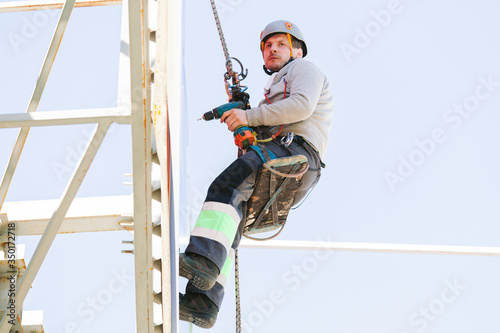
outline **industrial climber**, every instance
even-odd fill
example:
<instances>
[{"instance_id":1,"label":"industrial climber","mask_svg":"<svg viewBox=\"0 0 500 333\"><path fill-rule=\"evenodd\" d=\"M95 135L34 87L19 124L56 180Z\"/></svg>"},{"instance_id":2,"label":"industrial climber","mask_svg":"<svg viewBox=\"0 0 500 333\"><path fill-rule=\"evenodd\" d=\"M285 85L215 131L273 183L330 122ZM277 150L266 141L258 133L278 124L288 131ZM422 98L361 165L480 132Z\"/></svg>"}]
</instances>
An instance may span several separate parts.
<instances>
[{"instance_id":1,"label":"industrial climber","mask_svg":"<svg viewBox=\"0 0 500 333\"><path fill-rule=\"evenodd\" d=\"M303 183L296 194L294 202L299 202L319 180L323 157L326 149L332 120L333 104L328 81L324 74L312 63L303 59L308 52L304 36L297 26L289 21L280 20L272 22L265 27L260 36L260 46L264 62L264 70L271 76L265 87L265 97L258 106L247 110L233 109L225 112L221 118L221 122L225 122L229 130L234 131L241 126L250 126L258 132L267 131L270 137L282 130L281 134L271 141L264 143L265 147L278 158L293 155L305 155L309 164L309 169L302 179ZM203 328L211 328L215 323L224 294L224 289L234 258L234 254L242 237L244 208L253 191L257 172L264 162L258 150L249 148L214 180L209 188L205 202L190 237L190 241L184 253L180 254L180 275L189 279L185 294L180 294L180 319L191 322ZM285 133L293 133L293 140L282 140Z\"/></svg>"}]
</instances>

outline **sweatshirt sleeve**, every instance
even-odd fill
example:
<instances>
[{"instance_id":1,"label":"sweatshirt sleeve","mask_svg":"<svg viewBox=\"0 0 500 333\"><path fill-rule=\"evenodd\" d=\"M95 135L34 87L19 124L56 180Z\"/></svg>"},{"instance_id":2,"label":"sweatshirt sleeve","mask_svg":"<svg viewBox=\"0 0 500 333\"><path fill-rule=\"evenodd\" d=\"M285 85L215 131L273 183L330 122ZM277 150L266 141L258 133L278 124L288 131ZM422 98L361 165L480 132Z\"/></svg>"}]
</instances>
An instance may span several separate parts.
<instances>
[{"instance_id":1,"label":"sweatshirt sleeve","mask_svg":"<svg viewBox=\"0 0 500 333\"><path fill-rule=\"evenodd\" d=\"M247 110L247 118L250 126L271 126L294 123L308 118L314 111L319 100L324 82L324 75L315 65L307 61L302 60L292 64L286 76L287 83L290 93L286 99L282 99L283 95L282 91L270 97L272 104L263 103L258 107Z\"/></svg>"}]
</instances>

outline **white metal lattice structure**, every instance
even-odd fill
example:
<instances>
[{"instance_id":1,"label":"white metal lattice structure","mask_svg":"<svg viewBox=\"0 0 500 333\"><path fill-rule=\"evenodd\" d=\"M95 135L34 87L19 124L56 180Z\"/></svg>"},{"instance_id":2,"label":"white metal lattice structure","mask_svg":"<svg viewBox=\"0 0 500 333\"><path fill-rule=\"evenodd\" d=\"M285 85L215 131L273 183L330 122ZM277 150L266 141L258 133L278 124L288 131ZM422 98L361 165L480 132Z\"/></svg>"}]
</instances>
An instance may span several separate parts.
<instances>
[{"instance_id":1,"label":"white metal lattice structure","mask_svg":"<svg viewBox=\"0 0 500 333\"><path fill-rule=\"evenodd\" d=\"M175 210L170 204L173 197L172 170L172 150L178 155L179 149L171 149L169 141L169 125L180 120L172 114L180 112L179 92L180 80L180 61L181 3L176 0L149 1L145 0L123 2L122 18L122 48L120 56L119 92L116 107L96 109L35 112L37 108L67 25L74 7L118 5L122 2L116 0L95 0L83 1L67 0L66 2L50 1L27 1L5 2L0 4L0 13L6 12L62 8L61 12L35 87L25 114L0 114L0 128L21 128L0 186L0 208L4 227L10 222L15 222L17 235L43 235L17 287L15 301L19 309L57 233L129 230L134 234L136 307L136 332L177 332L177 316L176 256L170 257L170 248L176 248ZM59 201L51 200L27 202L3 203L31 127L66 125L70 124L96 124L92 137L88 143ZM133 174L133 199L127 196L75 199L76 194L112 122L131 126L132 136ZM153 288L153 237L151 173L152 163L152 122L157 138L157 151L164 180L161 185L163 218L159 234L162 246L160 258L156 258L163 282L162 292L155 295ZM7 319L7 311L2 311L0 332L9 332L12 326ZM160 306L161 318L153 318L155 300ZM150 26L150 18L157 23L153 30ZM134 216L125 215L132 207ZM37 327L31 324L28 328L33 332ZM156 78L154 85L150 82L153 74ZM15 329L19 329L20 323L16 322Z\"/></svg>"}]
</instances>

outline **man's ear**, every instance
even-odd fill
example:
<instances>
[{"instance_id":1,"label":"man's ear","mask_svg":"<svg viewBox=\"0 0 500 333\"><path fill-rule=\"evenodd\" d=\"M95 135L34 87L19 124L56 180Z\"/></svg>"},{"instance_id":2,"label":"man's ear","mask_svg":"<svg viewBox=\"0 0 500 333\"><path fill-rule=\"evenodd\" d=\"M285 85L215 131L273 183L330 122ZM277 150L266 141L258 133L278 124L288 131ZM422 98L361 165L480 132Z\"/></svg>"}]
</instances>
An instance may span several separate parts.
<instances>
[{"instance_id":1,"label":"man's ear","mask_svg":"<svg viewBox=\"0 0 500 333\"><path fill-rule=\"evenodd\" d=\"M303 52L302 48L293 48L292 50L293 58L302 58L303 56Z\"/></svg>"}]
</instances>

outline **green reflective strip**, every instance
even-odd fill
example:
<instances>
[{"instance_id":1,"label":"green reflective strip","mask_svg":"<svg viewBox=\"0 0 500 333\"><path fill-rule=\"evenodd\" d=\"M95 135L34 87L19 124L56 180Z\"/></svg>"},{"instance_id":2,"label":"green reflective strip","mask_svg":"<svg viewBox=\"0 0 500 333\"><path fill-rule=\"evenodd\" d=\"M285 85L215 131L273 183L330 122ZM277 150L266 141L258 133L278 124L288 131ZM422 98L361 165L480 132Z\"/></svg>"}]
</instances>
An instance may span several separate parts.
<instances>
[{"instance_id":1,"label":"green reflective strip","mask_svg":"<svg viewBox=\"0 0 500 333\"><path fill-rule=\"evenodd\" d=\"M211 210L202 210L197 220L195 227L201 227L221 232L228 237L231 243L233 241L237 231L237 226L233 218L228 214L219 211Z\"/></svg>"},{"instance_id":2,"label":"green reflective strip","mask_svg":"<svg viewBox=\"0 0 500 333\"><path fill-rule=\"evenodd\" d=\"M228 256L223 266L220 274L226 277L226 279L228 278L231 271L231 270L233 263L233 259Z\"/></svg>"}]
</instances>

